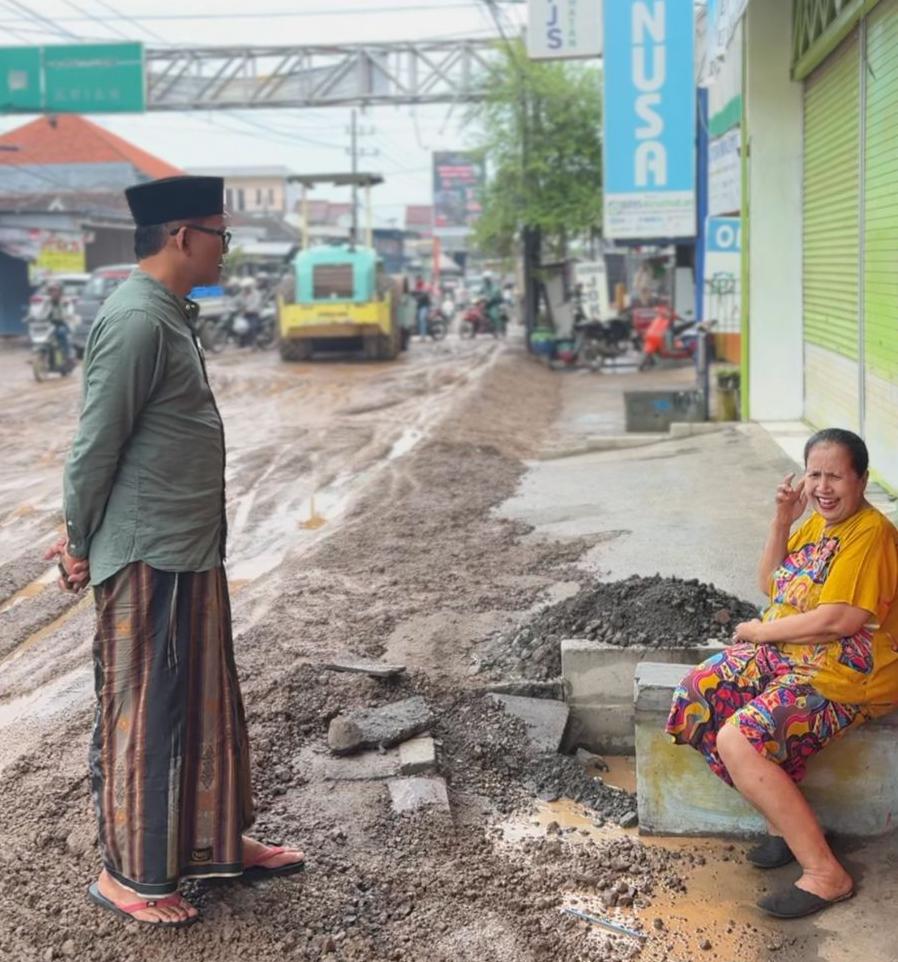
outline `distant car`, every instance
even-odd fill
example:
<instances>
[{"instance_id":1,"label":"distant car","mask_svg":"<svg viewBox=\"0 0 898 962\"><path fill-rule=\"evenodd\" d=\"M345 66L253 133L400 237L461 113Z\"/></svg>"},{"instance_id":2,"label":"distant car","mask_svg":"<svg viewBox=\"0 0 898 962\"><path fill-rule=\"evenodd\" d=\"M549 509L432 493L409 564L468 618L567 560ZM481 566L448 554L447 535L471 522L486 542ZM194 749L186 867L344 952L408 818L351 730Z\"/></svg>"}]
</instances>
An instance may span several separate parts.
<instances>
[{"instance_id":1,"label":"distant car","mask_svg":"<svg viewBox=\"0 0 898 962\"><path fill-rule=\"evenodd\" d=\"M91 275L87 273L47 274L29 299L28 312L26 319L26 324L31 320L41 320L49 304L49 287L58 283L62 288L62 303L67 314L71 314L75 302L89 281Z\"/></svg>"},{"instance_id":2,"label":"distant car","mask_svg":"<svg viewBox=\"0 0 898 962\"><path fill-rule=\"evenodd\" d=\"M75 318L72 333L72 344L78 357L82 359L91 326L105 300L129 276L136 266L132 264L119 264L102 267L94 270L80 295L75 302L74 307Z\"/></svg>"}]
</instances>

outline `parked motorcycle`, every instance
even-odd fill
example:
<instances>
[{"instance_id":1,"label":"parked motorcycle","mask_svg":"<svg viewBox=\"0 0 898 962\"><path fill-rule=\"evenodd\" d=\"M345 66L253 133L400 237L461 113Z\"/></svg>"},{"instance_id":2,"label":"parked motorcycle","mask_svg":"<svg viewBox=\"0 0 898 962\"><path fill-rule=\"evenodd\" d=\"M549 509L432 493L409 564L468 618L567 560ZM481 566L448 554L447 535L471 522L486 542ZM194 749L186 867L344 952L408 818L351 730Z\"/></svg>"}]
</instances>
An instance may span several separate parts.
<instances>
[{"instance_id":1,"label":"parked motorcycle","mask_svg":"<svg viewBox=\"0 0 898 962\"><path fill-rule=\"evenodd\" d=\"M643 334L643 351L639 366L639 371L644 371L655 365L661 360L693 360L696 354L699 338L716 324L714 320L702 321L685 319L676 314L668 304L659 304L654 319Z\"/></svg>"},{"instance_id":2,"label":"parked motorcycle","mask_svg":"<svg viewBox=\"0 0 898 962\"><path fill-rule=\"evenodd\" d=\"M40 382L51 374L58 373L65 378L74 370L75 362L71 355L65 352L55 327L51 321L34 319L28 324L32 353L31 364L35 379Z\"/></svg>"}]
</instances>

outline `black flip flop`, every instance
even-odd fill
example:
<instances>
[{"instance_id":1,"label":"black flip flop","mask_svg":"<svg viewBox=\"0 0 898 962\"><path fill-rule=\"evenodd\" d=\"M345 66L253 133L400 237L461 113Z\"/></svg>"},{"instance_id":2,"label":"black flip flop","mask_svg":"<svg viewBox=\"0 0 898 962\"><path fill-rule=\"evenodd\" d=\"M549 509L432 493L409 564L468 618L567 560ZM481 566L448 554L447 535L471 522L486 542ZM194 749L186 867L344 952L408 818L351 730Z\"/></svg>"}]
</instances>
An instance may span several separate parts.
<instances>
[{"instance_id":1,"label":"black flip flop","mask_svg":"<svg viewBox=\"0 0 898 962\"><path fill-rule=\"evenodd\" d=\"M134 917L134 912L170 903L177 896L169 896L163 899L141 901L121 907L100 893L97 883L93 882L88 889L88 898L102 908L124 919L144 925L160 928L183 928L197 923L202 918L199 914L174 922L156 922L148 920L139 920Z\"/></svg>"},{"instance_id":2,"label":"black flip flop","mask_svg":"<svg viewBox=\"0 0 898 962\"><path fill-rule=\"evenodd\" d=\"M853 889L844 895L834 899L828 900L793 885L789 889L785 889L767 896L758 901L757 906L771 916L783 919L796 919L814 914L853 897L855 893Z\"/></svg>"},{"instance_id":3,"label":"black flip flop","mask_svg":"<svg viewBox=\"0 0 898 962\"><path fill-rule=\"evenodd\" d=\"M767 835L759 844L746 851L746 860L758 869L772 869L784 866L794 861L795 856L783 837Z\"/></svg>"}]
</instances>

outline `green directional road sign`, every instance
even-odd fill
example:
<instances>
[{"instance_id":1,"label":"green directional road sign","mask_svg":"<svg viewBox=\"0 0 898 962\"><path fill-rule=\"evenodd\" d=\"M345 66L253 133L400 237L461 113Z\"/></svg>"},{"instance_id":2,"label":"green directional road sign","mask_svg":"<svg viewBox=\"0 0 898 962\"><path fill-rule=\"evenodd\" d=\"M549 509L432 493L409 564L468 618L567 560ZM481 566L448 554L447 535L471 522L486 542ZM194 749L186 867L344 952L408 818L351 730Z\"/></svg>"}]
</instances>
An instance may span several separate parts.
<instances>
[{"instance_id":1,"label":"green directional road sign","mask_svg":"<svg viewBox=\"0 0 898 962\"><path fill-rule=\"evenodd\" d=\"M142 112L145 108L143 50L141 43L47 46L43 48L45 93L45 110L55 112Z\"/></svg>"},{"instance_id":2,"label":"green directional road sign","mask_svg":"<svg viewBox=\"0 0 898 962\"><path fill-rule=\"evenodd\" d=\"M111 112L143 112L145 108L145 91L143 46L139 43L56 45L40 47L0 47L0 112L106 113Z\"/></svg>"},{"instance_id":3,"label":"green directional road sign","mask_svg":"<svg viewBox=\"0 0 898 962\"><path fill-rule=\"evenodd\" d=\"M40 47L10 47L0 49L0 112L35 112L41 110L43 101L42 86L42 60Z\"/></svg>"}]
</instances>

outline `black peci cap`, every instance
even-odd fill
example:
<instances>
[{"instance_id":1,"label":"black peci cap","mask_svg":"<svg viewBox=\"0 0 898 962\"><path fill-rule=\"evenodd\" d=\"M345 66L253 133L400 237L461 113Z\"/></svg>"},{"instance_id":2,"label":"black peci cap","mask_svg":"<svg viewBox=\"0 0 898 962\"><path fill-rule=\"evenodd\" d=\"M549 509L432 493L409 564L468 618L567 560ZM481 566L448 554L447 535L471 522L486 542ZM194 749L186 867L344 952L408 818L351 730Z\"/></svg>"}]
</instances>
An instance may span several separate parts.
<instances>
[{"instance_id":1,"label":"black peci cap","mask_svg":"<svg viewBox=\"0 0 898 962\"><path fill-rule=\"evenodd\" d=\"M137 227L163 224L171 221L219 215L223 213L224 180L220 177L184 175L160 179L131 186L124 191L133 218Z\"/></svg>"}]
</instances>

